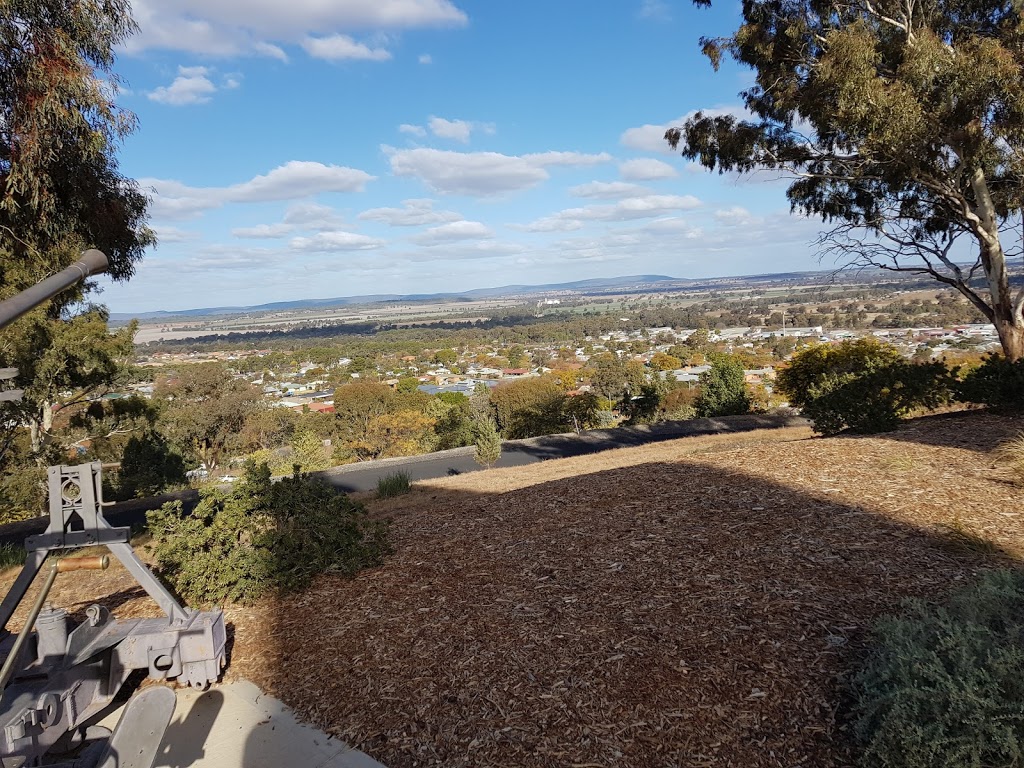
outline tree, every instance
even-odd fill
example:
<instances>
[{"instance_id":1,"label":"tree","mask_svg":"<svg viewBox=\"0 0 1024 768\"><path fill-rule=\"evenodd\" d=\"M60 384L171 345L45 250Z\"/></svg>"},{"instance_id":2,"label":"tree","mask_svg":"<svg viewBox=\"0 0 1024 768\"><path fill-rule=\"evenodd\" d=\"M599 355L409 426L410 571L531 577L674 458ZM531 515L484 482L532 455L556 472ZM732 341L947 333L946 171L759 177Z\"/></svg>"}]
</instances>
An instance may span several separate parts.
<instances>
[{"instance_id":1,"label":"tree","mask_svg":"<svg viewBox=\"0 0 1024 768\"><path fill-rule=\"evenodd\" d=\"M665 134L669 144L688 158L720 172L767 170L792 175L787 194L793 210L822 219L833 227L821 236L822 253L835 255L841 264L869 266L928 276L959 291L996 327L1004 353L1011 361L1024 357L1024 289L1011 294L1005 245L1020 218L1024 194L1024 52L1020 4L987 0L913 2L858 0L851 2L748 0L743 5L743 24L731 37L701 40L704 52L717 69L724 54L753 69L756 83L741 94L750 119L727 114L700 113Z\"/></svg>"},{"instance_id":2,"label":"tree","mask_svg":"<svg viewBox=\"0 0 1024 768\"><path fill-rule=\"evenodd\" d=\"M0 359L5 364L19 369L19 379L25 391L21 402L5 404L2 432L7 433L0 447L0 461L5 458L5 447L11 444L11 433L25 423L30 430L30 453L41 461L54 436L54 418L63 411L70 412L97 399L117 385L127 382L127 364L133 350L134 323L112 334L108 331L106 310L94 308L69 319L49 318L38 312L6 329L0 336Z\"/></svg>"},{"instance_id":3,"label":"tree","mask_svg":"<svg viewBox=\"0 0 1024 768\"><path fill-rule=\"evenodd\" d=\"M135 31L127 0L52 3L41 0L18 0L5 4L0 17L0 170L0 286L5 297L72 263L86 246L101 249L111 260L110 274L119 281L130 277L145 248L154 242L152 231L145 226L147 201L135 182L120 175L114 153L118 143L135 129L135 118L114 104L118 80L112 69L115 49ZM87 284L60 294L50 305L46 316L57 319L62 309L78 301L91 286Z\"/></svg>"},{"instance_id":4,"label":"tree","mask_svg":"<svg viewBox=\"0 0 1024 768\"><path fill-rule=\"evenodd\" d=\"M729 355L717 354L713 359L710 369L699 376L700 393L695 403L695 412L698 417L710 417L743 414L749 412L750 400L746 387L743 368L740 363Z\"/></svg>"},{"instance_id":5,"label":"tree","mask_svg":"<svg viewBox=\"0 0 1024 768\"><path fill-rule=\"evenodd\" d=\"M491 419L480 419L476 424L476 434L474 460L478 463L488 468L492 466L499 460L502 450L502 443L495 424Z\"/></svg>"},{"instance_id":6,"label":"tree","mask_svg":"<svg viewBox=\"0 0 1024 768\"><path fill-rule=\"evenodd\" d=\"M184 455L190 455L210 473L220 465L227 450L244 426L247 416L257 408L260 396L259 391L243 380L235 379L218 363L204 363L181 367L175 374L158 380L153 397L163 406L159 424L161 431L176 443Z\"/></svg>"},{"instance_id":7,"label":"tree","mask_svg":"<svg viewBox=\"0 0 1024 768\"><path fill-rule=\"evenodd\" d=\"M0 299L7 298L73 263L84 248L95 247L107 254L113 279L126 280L154 237L146 225L147 200L136 184L119 173L115 153L118 143L135 128L134 116L116 107L117 76L113 73L114 50L135 30L126 0L108 0L96 3L13 0L0 11ZM94 284L88 281L66 291L0 333L0 367L18 367L21 371L16 385L27 391L23 403L4 406L0 419L7 427L0 439L0 463L6 475L21 477L31 464L43 464L57 457L57 445L51 445L53 416L60 410L95 399L123 372L123 361L131 347L132 329L109 336L104 309L78 305ZM22 440L20 423L29 425L32 440Z\"/></svg>"},{"instance_id":8,"label":"tree","mask_svg":"<svg viewBox=\"0 0 1024 768\"><path fill-rule=\"evenodd\" d=\"M433 435L434 420L420 411L407 409L379 415L372 418L361 436L349 442L349 446L354 450L358 458L364 460L390 457L418 455L429 450Z\"/></svg>"}]
</instances>

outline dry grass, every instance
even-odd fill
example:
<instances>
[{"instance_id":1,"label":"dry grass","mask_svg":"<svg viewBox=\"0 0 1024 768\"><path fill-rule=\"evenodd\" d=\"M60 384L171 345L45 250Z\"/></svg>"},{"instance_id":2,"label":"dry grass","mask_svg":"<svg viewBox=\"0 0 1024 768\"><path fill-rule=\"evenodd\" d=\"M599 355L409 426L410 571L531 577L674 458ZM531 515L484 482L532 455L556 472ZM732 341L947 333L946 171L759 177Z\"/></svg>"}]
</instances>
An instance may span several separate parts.
<instances>
[{"instance_id":1,"label":"dry grass","mask_svg":"<svg viewBox=\"0 0 1024 768\"><path fill-rule=\"evenodd\" d=\"M999 444L994 451L994 455L998 463L1006 468L1012 477L1012 481L1020 485L1024 485L1024 432Z\"/></svg>"},{"instance_id":2,"label":"dry grass","mask_svg":"<svg viewBox=\"0 0 1024 768\"><path fill-rule=\"evenodd\" d=\"M858 658L871 623L908 596L938 597L987 568L1015 563L1022 555L1021 491L1001 480L989 451L1024 427L1024 421L977 412L912 422L890 436L804 440L800 433L692 438L596 455L416 483L411 494L370 504L393 519L394 554L384 565L349 580L324 575L304 594L227 612L238 633L230 673L247 677L298 709L301 715L392 766L832 766L849 764L841 713L842 681ZM956 528L986 546L966 546L949 532Z\"/></svg>"}]
</instances>

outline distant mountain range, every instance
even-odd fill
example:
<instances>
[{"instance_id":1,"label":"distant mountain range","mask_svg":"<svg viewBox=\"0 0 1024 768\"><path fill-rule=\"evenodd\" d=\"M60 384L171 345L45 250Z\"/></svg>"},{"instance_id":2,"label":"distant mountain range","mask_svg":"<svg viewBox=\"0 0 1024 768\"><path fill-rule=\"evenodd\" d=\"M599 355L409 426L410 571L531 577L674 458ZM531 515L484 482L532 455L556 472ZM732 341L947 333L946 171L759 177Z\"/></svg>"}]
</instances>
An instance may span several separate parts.
<instances>
[{"instance_id":1,"label":"distant mountain range","mask_svg":"<svg viewBox=\"0 0 1024 768\"><path fill-rule=\"evenodd\" d=\"M565 291L580 292L596 291L607 292L660 288L690 287L696 281L661 275L638 275L610 278L596 278L563 283L539 285L511 285L460 292L425 294L380 294L287 301L248 306L199 308L175 311L155 311L140 313L110 313L111 325L125 324L132 319L143 321L160 321L175 318L312 309L321 309L388 302L422 302L438 300L469 300L538 295Z\"/></svg>"},{"instance_id":2,"label":"distant mountain range","mask_svg":"<svg viewBox=\"0 0 1024 768\"><path fill-rule=\"evenodd\" d=\"M135 318L143 322L162 322L174 319L195 318L214 316L334 308L395 302L467 301L485 299L541 297L566 292L589 294L605 294L667 290L686 290L771 283L819 282L823 279L837 279L834 270L780 273L695 279L679 278L663 275L638 275L588 279L562 283L535 285L512 285L456 292L425 294L379 294L277 302L248 306L198 308L178 311L156 311L140 313L110 313L111 326L123 325ZM870 275L884 276L882 270L857 270L850 278L864 279ZM899 279L890 273L884 273L886 279L894 280Z\"/></svg>"}]
</instances>

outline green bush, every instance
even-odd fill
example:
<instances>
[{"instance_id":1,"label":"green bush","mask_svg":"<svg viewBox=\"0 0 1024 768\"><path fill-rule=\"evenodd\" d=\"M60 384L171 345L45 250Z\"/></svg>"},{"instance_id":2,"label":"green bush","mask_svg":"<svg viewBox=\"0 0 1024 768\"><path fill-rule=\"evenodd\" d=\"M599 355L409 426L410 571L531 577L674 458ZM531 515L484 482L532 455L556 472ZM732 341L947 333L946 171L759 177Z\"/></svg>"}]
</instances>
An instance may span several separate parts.
<instances>
[{"instance_id":1,"label":"green bush","mask_svg":"<svg viewBox=\"0 0 1024 768\"><path fill-rule=\"evenodd\" d=\"M787 397L792 405L802 407L812 400L830 377L859 376L904 360L898 350L891 345L881 343L872 336L833 344L817 344L795 354L788 365L779 372L775 387Z\"/></svg>"},{"instance_id":2,"label":"green bush","mask_svg":"<svg viewBox=\"0 0 1024 768\"><path fill-rule=\"evenodd\" d=\"M861 765L872 768L1005 768L1024 764L1024 575L1018 572L999 571L986 574L976 585L955 595L945 607L932 607L920 601L908 601L904 615L884 619L875 626L873 648L854 682L854 731L862 751Z\"/></svg>"},{"instance_id":3,"label":"green bush","mask_svg":"<svg viewBox=\"0 0 1024 768\"><path fill-rule=\"evenodd\" d=\"M1024 359L1012 362L1001 356L994 355L986 357L982 364L967 372L956 386L956 398L964 402L984 404L993 407L1017 410L1024 408Z\"/></svg>"},{"instance_id":4,"label":"green bush","mask_svg":"<svg viewBox=\"0 0 1024 768\"><path fill-rule=\"evenodd\" d=\"M750 411L750 400L745 381L744 370L739 360L727 355L714 355L710 369L699 376L700 391L694 405L695 414L699 417L710 417L745 414Z\"/></svg>"},{"instance_id":5,"label":"green bush","mask_svg":"<svg viewBox=\"0 0 1024 768\"><path fill-rule=\"evenodd\" d=\"M169 503L147 515L159 575L189 603L206 603L228 601L249 603L271 592L296 590L307 586L316 575L327 570L350 575L363 568L379 564L388 550L384 525L367 519L364 508L321 482L299 474L272 484L269 467L248 463L242 480L228 491L215 488L204 490L196 509L184 516L180 502Z\"/></svg>"},{"instance_id":6,"label":"green bush","mask_svg":"<svg viewBox=\"0 0 1024 768\"><path fill-rule=\"evenodd\" d=\"M895 348L870 337L831 345L817 345L797 353L777 378L777 388L794 405L802 407L805 415L812 419L815 431L829 436L847 430L858 433L876 433L894 429L903 417L918 409L932 409L950 401L952 377L942 362L915 364L905 361Z\"/></svg>"},{"instance_id":7,"label":"green bush","mask_svg":"<svg viewBox=\"0 0 1024 768\"><path fill-rule=\"evenodd\" d=\"M860 375L848 374L829 375L811 389L810 396L802 411L813 421L815 431L829 436L847 429L855 433L868 434L894 430L901 418L918 409L934 409L950 400L950 374L944 364L939 362L919 364L900 361Z\"/></svg>"},{"instance_id":8,"label":"green bush","mask_svg":"<svg viewBox=\"0 0 1024 768\"><path fill-rule=\"evenodd\" d=\"M410 476L404 472L397 472L378 479L377 488L377 494L378 498L390 498L411 492Z\"/></svg>"},{"instance_id":9,"label":"green bush","mask_svg":"<svg viewBox=\"0 0 1024 768\"><path fill-rule=\"evenodd\" d=\"M157 495L172 487L183 485L187 482L183 460L173 449L163 436L153 431L148 431L140 436L132 436L125 445L120 462L115 489L116 498L120 500Z\"/></svg>"}]
</instances>

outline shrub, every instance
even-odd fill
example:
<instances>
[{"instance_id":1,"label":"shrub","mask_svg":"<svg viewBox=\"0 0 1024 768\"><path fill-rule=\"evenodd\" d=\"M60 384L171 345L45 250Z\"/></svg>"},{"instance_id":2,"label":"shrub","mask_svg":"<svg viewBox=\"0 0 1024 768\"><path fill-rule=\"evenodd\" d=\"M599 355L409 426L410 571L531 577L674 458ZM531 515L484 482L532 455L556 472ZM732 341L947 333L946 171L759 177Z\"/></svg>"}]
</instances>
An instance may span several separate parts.
<instances>
[{"instance_id":1,"label":"shrub","mask_svg":"<svg viewBox=\"0 0 1024 768\"><path fill-rule=\"evenodd\" d=\"M873 767L928 768L999 767L1020 766L1024 760L1024 575L1018 572L999 571L986 574L976 585L955 595L946 606L932 607L920 601L909 601L902 616L885 618L874 629L872 650L854 682L854 731L862 750L861 765Z\"/></svg>"},{"instance_id":2,"label":"shrub","mask_svg":"<svg viewBox=\"0 0 1024 768\"><path fill-rule=\"evenodd\" d=\"M846 429L856 433L867 434L894 430L901 418L918 409L933 409L950 400L950 373L942 362L914 364L902 360L860 375L848 373L828 376L812 388L802 412L813 421L815 431L828 435L836 434Z\"/></svg>"},{"instance_id":3,"label":"shrub","mask_svg":"<svg viewBox=\"0 0 1024 768\"><path fill-rule=\"evenodd\" d=\"M321 482L299 474L272 484L269 467L248 463L242 480L227 491L214 488L202 491L200 503L188 516L183 514L180 502L170 503L146 515L153 538L158 573L189 603L206 603L228 601L249 603L271 592L296 590L307 586L316 575L327 570L350 575L363 568L380 563L387 552L386 531L381 523L367 520L364 508Z\"/></svg>"},{"instance_id":4,"label":"shrub","mask_svg":"<svg viewBox=\"0 0 1024 768\"><path fill-rule=\"evenodd\" d=\"M502 443L494 423L489 419L483 418L475 425L476 433L474 459L477 463L489 468L499 460L502 452Z\"/></svg>"},{"instance_id":5,"label":"shrub","mask_svg":"<svg viewBox=\"0 0 1024 768\"><path fill-rule=\"evenodd\" d=\"M912 364L903 359L895 348L870 337L831 345L817 345L799 352L778 376L777 387L794 405L802 407L805 415L812 419L816 431L830 436L846 429L859 433L875 433L894 429L901 418L918 409L937 407L951 398L951 377L943 362Z\"/></svg>"},{"instance_id":6,"label":"shrub","mask_svg":"<svg viewBox=\"0 0 1024 768\"><path fill-rule=\"evenodd\" d=\"M997 462L1007 467L1018 484L1024 485L1024 433L1020 433L1015 437L1000 444L994 451Z\"/></svg>"},{"instance_id":7,"label":"shrub","mask_svg":"<svg viewBox=\"0 0 1024 768\"><path fill-rule=\"evenodd\" d=\"M26 550L21 546L11 543L0 544L0 571L16 567L21 567L24 563L26 556Z\"/></svg>"},{"instance_id":8,"label":"shrub","mask_svg":"<svg viewBox=\"0 0 1024 768\"><path fill-rule=\"evenodd\" d=\"M410 476L404 472L397 472L378 479L377 488L377 494L378 498L390 498L411 492Z\"/></svg>"},{"instance_id":9,"label":"shrub","mask_svg":"<svg viewBox=\"0 0 1024 768\"><path fill-rule=\"evenodd\" d=\"M966 372L956 387L956 398L965 402L984 404L992 407L1018 410L1024 407L1024 359L1012 362L1001 356L995 355L986 357L982 364Z\"/></svg>"},{"instance_id":10,"label":"shrub","mask_svg":"<svg viewBox=\"0 0 1024 768\"><path fill-rule=\"evenodd\" d=\"M118 499L140 498L159 494L172 487L180 486L186 483L184 464L181 456L177 454L163 436L150 430L140 436L132 436L127 442L124 448L117 477L116 495Z\"/></svg>"},{"instance_id":11,"label":"shrub","mask_svg":"<svg viewBox=\"0 0 1024 768\"><path fill-rule=\"evenodd\" d=\"M789 364L778 373L776 388L788 398L791 404L799 407L807 405L827 379L846 376L858 376L903 361L899 351L891 345L883 344L871 336L834 344L818 344L796 353Z\"/></svg>"},{"instance_id":12,"label":"shrub","mask_svg":"<svg viewBox=\"0 0 1024 768\"><path fill-rule=\"evenodd\" d=\"M729 355L715 355L709 370L699 376L700 392L695 403L695 414L699 417L710 417L745 414L750 410L750 399L746 387L743 367L739 361Z\"/></svg>"}]
</instances>

